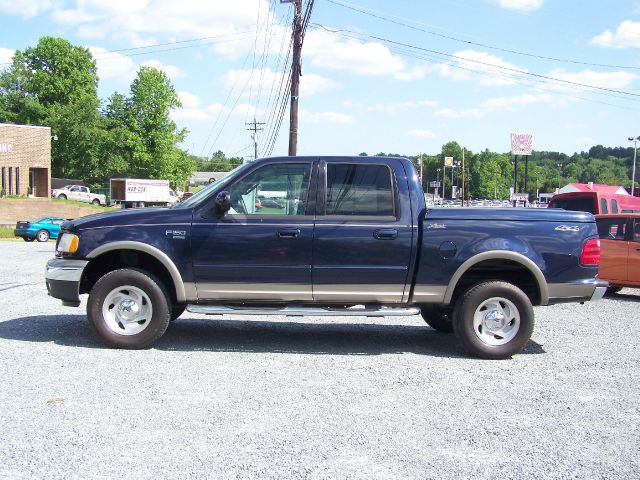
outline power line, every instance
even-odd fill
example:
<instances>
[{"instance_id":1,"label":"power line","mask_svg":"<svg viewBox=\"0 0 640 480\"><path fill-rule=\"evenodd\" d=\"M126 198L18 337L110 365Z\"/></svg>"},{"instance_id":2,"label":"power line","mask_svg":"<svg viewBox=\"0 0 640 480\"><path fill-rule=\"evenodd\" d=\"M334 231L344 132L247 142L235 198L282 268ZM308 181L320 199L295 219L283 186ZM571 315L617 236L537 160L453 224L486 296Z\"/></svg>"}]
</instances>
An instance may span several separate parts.
<instances>
[{"instance_id":1,"label":"power line","mask_svg":"<svg viewBox=\"0 0 640 480\"><path fill-rule=\"evenodd\" d=\"M615 93L640 98L640 94L633 93L620 90L603 87L595 86L534 73L514 68L503 66L481 61L457 56L452 54L392 40L380 36L363 34L347 30L334 30L323 25L314 23L313 25L317 26L331 33L342 35L346 37L360 40L365 37L383 42L388 44L395 45L443 56L461 61L473 63L489 67L532 77L544 79L551 81L568 85Z\"/></svg>"},{"instance_id":2,"label":"power line","mask_svg":"<svg viewBox=\"0 0 640 480\"><path fill-rule=\"evenodd\" d=\"M640 67L625 65L603 64L547 56L509 49L463 39L433 31L390 18L389 17L401 18L406 21L411 21L394 15L387 14L383 12L373 13L376 10L367 10L363 8L352 4L344 3L334 0L325 0L328 2L344 8L388 22L434 36L461 43L503 52L540 59L572 64L610 68L615 68L636 70L640 70Z\"/></svg>"}]
</instances>

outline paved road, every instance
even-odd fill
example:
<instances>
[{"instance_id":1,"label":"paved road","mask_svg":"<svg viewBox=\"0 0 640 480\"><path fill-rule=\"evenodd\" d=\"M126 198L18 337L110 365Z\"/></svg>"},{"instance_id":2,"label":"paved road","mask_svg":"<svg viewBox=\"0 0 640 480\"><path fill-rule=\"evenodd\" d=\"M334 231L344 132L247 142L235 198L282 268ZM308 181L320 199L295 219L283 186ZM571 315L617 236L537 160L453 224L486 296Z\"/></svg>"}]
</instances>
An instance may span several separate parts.
<instances>
[{"instance_id":1,"label":"paved road","mask_svg":"<svg viewBox=\"0 0 640 480\"><path fill-rule=\"evenodd\" d=\"M53 252L53 244L1 242L0 295L0 478L386 478L585 478L640 479L640 290L624 289L621 294L592 304L536 308L536 330L524 353L505 361L484 361L463 357L452 336L434 332L418 316L404 319L240 318L211 319L187 313L171 327L155 348L144 351L123 351L104 348L87 324L83 308L66 308L44 294L43 265Z\"/></svg>"}]
</instances>

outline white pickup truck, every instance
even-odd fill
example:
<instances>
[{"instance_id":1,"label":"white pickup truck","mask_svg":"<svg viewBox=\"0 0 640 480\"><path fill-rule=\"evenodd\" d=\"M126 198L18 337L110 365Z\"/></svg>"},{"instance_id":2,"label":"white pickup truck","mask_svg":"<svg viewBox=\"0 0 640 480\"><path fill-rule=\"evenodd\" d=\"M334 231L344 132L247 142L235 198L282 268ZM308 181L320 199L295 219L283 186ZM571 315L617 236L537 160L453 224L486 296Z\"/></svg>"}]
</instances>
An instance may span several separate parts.
<instances>
[{"instance_id":1,"label":"white pickup truck","mask_svg":"<svg viewBox=\"0 0 640 480\"><path fill-rule=\"evenodd\" d=\"M102 194L96 194L91 192L88 187L77 185L68 185L58 189L52 190L52 196L53 198L74 200L89 203L96 205L106 205L106 196Z\"/></svg>"}]
</instances>

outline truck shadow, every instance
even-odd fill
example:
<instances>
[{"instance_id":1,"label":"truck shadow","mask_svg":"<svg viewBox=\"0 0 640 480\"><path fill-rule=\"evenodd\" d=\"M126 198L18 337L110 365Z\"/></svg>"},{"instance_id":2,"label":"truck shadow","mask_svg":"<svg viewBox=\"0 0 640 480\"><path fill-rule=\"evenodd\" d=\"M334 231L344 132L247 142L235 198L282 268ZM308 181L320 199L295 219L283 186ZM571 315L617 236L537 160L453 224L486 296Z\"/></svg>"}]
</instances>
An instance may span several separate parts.
<instances>
[{"instance_id":1,"label":"truck shadow","mask_svg":"<svg viewBox=\"0 0 640 480\"><path fill-rule=\"evenodd\" d=\"M172 323L165 334L152 348L167 351L194 351L268 353L288 353L325 355L373 355L403 353L411 353L437 357L465 357L453 335L439 333L427 326L359 324L355 323L305 323L237 320L206 320L185 318ZM0 322L0 338L29 342L52 342L58 345L87 348L107 349L88 324L85 316L75 315L28 316ZM521 354L541 354L546 353L541 345L531 340Z\"/></svg>"}]
</instances>

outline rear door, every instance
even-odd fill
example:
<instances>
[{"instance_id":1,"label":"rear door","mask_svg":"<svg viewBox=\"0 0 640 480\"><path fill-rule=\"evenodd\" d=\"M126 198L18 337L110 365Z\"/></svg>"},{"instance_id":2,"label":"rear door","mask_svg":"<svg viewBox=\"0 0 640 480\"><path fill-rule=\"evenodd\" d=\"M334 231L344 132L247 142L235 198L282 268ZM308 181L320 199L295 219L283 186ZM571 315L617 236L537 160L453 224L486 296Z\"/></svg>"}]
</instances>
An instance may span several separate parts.
<instances>
[{"instance_id":1,"label":"rear door","mask_svg":"<svg viewBox=\"0 0 640 480\"><path fill-rule=\"evenodd\" d=\"M316 219L313 246L313 297L315 301L331 303L397 303L405 300L409 292L405 291L412 248L412 219L406 174L400 161L392 160L388 163L361 160L334 158L320 162L320 181L318 189L318 214Z\"/></svg>"}]
</instances>

